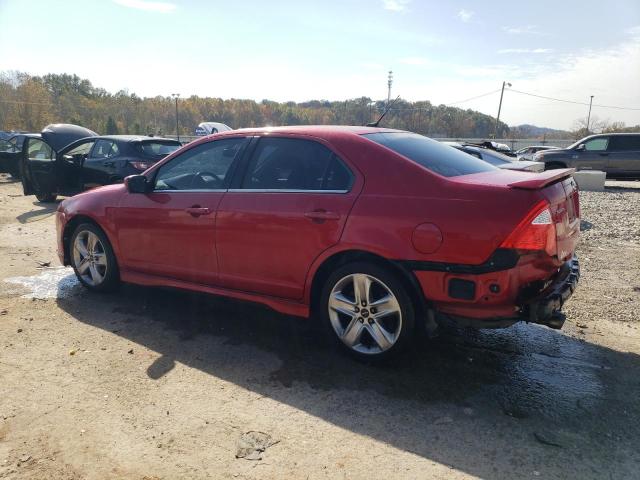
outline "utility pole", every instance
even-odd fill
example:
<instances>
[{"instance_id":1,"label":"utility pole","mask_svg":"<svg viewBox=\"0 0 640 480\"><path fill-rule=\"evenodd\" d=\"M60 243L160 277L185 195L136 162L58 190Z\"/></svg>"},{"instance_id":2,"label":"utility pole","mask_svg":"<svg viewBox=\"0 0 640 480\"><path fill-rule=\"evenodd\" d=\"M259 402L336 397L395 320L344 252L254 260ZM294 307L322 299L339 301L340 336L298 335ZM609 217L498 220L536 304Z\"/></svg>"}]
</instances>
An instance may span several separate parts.
<instances>
[{"instance_id":1,"label":"utility pole","mask_svg":"<svg viewBox=\"0 0 640 480\"><path fill-rule=\"evenodd\" d=\"M503 81L500 99L499 106L499 108L496 120L496 124L495 128L494 139L497 139L498 135L499 123L503 98L504 93L505 85L508 85L508 87L512 87L512 84L505 81Z\"/></svg>"},{"instance_id":2,"label":"utility pole","mask_svg":"<svg viewBox=\"0 0 640 480\"><path fill-rule=\"evenodd\" d=\"M588 113L587 128L587 135L589 135L590 131L590 118L592 106L592 102L594 97L592 94L590 97L589 111Z\"/></svg>"},{"instance_id":3,"label":"utility pole","mask_svg":"<svg viewBox=\"0 0 640 480\"><path fill-rule=\"evenodd\" d=\"M388 73L388 90L387 107L389 106L391 94L391 89L393 81L393 72L390 70Z\"/></svg>"},{"instance_id":4,"label":"utility pole","mask_svg":"<svg viewBox=\"0 0 640 480\"><path fill-rule=\"evenodd\" d=\"M172 93L171 95L175 100L175 109L176 129L176 133L178 143L180 141L179 132L179 127L178 106L178 97L181 95L178 93Z\"/></svg>"}]
</instances>

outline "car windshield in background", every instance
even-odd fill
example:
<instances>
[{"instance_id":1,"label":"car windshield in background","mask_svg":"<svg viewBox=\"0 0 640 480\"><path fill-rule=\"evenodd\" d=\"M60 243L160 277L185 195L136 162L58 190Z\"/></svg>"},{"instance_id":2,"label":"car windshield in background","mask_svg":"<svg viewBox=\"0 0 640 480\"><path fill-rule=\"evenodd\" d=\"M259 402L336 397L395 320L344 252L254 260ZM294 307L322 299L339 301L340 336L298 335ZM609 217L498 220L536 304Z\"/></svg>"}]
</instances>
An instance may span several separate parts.
<instances>
[{"instance_id":1,"label":"car windshield in background","mask_svg":"<svg viewBox=\"0 0 640 480\"><path fill-rule=\"evenodd\" d=\"M163 157L168 155L176 150L181 147L180 143L172 141L168 142L150 141L140 142L141 143L136 144L136 147L143 155L153 157Z\"/></svg>"},{"instance_id":2,"label":"car windshield in background","mask_svg":"<svg viewBox=\"0 0 640 480\"><path fill-rule=\"evenodd\" d=\"M496 170L493 166L486 162L446 145L418 134L406 132L387 132L383 133L363 134L363 136L370 140L382 145L442 176L451 177L479 173Z\"/></svg>"}]
</instances>

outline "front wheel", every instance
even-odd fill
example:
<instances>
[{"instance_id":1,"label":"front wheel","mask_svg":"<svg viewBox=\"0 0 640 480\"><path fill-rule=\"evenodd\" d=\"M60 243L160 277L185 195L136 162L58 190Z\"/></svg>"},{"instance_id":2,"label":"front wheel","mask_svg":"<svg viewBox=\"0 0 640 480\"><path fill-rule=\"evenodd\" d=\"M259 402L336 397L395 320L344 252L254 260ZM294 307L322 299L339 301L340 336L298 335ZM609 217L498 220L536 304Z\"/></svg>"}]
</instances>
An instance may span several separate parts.
<instances>
[{"instance_id":1,"label":"front wheel","mask_svg":"<svg viewBox=\"0 0 640 480\"><path fill-rule=\"evenodd\" d=\"M43 192L41 193L36 193L36 198L37 198L39 202L46 203L53 203L57 199L57 195L53 193L49 192Z\"/></svg>"},{"instance_id":2,"label":"front wheel","mask_svg":"<svg viewBox=\"0 0 640 480\"><path fill-rule=\"evenodd\" d=\"M101 229L91 223L83 223L76 228L72 236L70 246L70 257L72 266L77 277L82 284L90 290L104 292L114 290L119 285L119 272L117 262L111 246L106 236Z\"/></svg>"},{"instance_id":3,"label":"front wheel","mask_svg":"<svg viewBox=\"0 0 640 480\"><path fill-rule=\"evenodd\" d=\"M389 270L370 263L357 262L345 265L331 274L324 287L320 302L324 326L328 333L340 347L360 360L385 360L404 351L414 331L415 319L415 311L410 297L402 283L394 273Z\"/></svg>"}]
</instances>

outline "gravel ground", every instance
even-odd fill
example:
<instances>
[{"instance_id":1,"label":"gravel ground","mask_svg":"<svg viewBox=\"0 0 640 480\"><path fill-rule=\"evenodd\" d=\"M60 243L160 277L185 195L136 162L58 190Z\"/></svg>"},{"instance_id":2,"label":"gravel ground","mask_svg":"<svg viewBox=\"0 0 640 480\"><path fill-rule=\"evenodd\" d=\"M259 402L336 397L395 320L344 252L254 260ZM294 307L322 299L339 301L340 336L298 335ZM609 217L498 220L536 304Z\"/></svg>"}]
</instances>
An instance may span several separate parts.
<instances>
[{"instance_id":1,"label":"gravel ground","mask_svg":"<svg viewBox=\"0 0 640 480\"><path fill-rule=\"evenodd\" d=\"M578 252L583 270L579 288L566 306L567 321L561 332L527 323L496 331L452 330L425 344L401 363L380 369L356 363L319 344L314 329L301 320L287 317L254 305L181 292L126 286L114 295L92 295L80 288L69 270L56 267L53 207L22 196L18 184L0 175L0 479L116 479L139 480L220 478L227 479L556 479L639 479L640 467L640 182L609 182L607 192L581 194L583 233Z\"/></svg>"}]
</instances>

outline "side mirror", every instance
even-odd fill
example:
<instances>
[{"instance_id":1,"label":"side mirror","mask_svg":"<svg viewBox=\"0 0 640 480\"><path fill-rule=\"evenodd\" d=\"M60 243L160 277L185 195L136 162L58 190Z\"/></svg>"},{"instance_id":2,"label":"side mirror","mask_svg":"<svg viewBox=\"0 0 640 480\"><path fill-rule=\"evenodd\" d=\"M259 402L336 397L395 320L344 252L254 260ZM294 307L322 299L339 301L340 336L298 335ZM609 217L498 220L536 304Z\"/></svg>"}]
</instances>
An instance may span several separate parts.
<instances>
[{"instance_id":1,"label":"side mirror","mask_svg":"<svg viewBox=\"0 0 640 480\"><path fill-rule=\"evenodd\" d=\"M575 150L580 151L584 151L585 149L585 145L583 144L579 144L575 149Z\"/></svg>"},{"instance_id":2,"label":"side mirror","mask_svg":"<svg viewBox=\"0 0 640 480\"><path fill-rule=\"evenodd\" d=\"M132 175L125 178L124 181L126 187L129 193L138 193L143 194L148 192L149 188L149 183L146 176L142 175Z\"/></svg>"}]
</instances>

